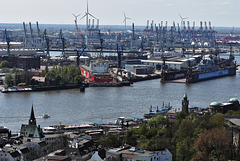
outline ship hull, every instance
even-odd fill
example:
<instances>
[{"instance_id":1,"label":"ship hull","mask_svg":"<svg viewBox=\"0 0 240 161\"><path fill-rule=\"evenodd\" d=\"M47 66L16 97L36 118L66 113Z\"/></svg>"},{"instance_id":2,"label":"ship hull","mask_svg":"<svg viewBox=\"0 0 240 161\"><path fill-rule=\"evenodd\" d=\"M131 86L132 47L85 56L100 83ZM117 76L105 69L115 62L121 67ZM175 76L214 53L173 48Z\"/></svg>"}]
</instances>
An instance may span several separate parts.
<instances>
[{"instance_id":1,"label":"ship hull","mask_svg":"<svg viewBox=\"0 0 240 161\"><path fill-rule=\"evenodd\" d=\"M204 72L200 72L190 74L192 75L187 75L186 78L186 83L193 83L206 80L217 78L221 77L230 76L236 75L236 67L234 66L235 67L230 67L214 71Z\"/></svg>"},{"instance_id":2,"label":"ship hull","mask_svg":"<svg viewBox=\"0 0 240 161\"><path fill-rule=\"evenodd\" d=\"M183 71L175 71L163 73L161 75L161 82L167 82L173 80L179 79L186 78L187 72L187 70Z\"/></svg>"}]
</instances>

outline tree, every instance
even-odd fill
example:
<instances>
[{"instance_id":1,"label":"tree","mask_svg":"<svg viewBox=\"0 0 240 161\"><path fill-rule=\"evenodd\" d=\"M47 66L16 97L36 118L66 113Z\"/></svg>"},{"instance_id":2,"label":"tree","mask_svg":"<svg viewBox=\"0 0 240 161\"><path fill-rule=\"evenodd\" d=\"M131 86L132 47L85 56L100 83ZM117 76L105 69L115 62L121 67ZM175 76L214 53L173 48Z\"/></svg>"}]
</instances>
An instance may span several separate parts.
<instances>
[{"instance_id":1,"label":"tree","mask_svg":"<svg viewBox=\"0 0 240 161\"><path fill-rule=\"evenodd\" d=\"M193 156L194 152L192 148L192 140L194 140L190 137L185 137L187 138L183 138L185 139L177 143L176 155L176 159L180 161L187 161L191 160L192 156Z\"/></svg>"},{"instance_id":2,"label":"tree","mask_svg":"<svg viewBox=\"0 0 240 161\"><path fill-rule=\"evenodd\" d=\"M176 134L177 136L177 141L179 142L183 141L186 137L190 137L191 138L193 136L194 128L192 121L187 119L186 119L182 120L182 121Z\"/></svg>"},{"instance_id":3,"label":"tree","mask_svg":"<svg viewBox=\"0 0 240 161\"><path fill-rule=\"evenodd\" d=\"M168 124L168 119L163 116L159 115L155 117L154 117L149 120L148 124L150 127L151 128L155 127L156 128L162 128L167 126Z\"/></svg>"},{"instance_id":4,"label":"tree","mask_svg":"<svg viewBox=\"0 0 240 161\"><path fill-rule=\"evenodd\" d=\"M10 69L8 68L2 68L1 72L4 73L9 73L10 71Z\"/></svg>"},{"instance_id":5,"label":"tree","mask_svg":"<svg viewBox=\"0 0 240 161\"><path fill-rule=\"evenodd\" d=\"M139 128L138 132L141 137L141 135L145 136L147 134L148 130L146 124L141 124Z\"/></svg>"},{"instance_id":6,"label":"tree","mask_svg":"<svg viewBox=\"0 0 240 161\"><path fill-rule=\"evenodd\" d=\"M132 129L127 130L126 134L124 136L125 143L126 143L132 146L136 146L137 144L138 136L137 129L136 128L132 128Z\"/></svg>"},{"instance_id":7,"label":"tree","mask_svg":"<svg viewBox=\"0 0 240 161\"><path fill-rule=\"evenodd\" d=\"M121 146L121 143L122 145L120 138L119 140L119 135L109 134L109 135L99 140L99 144L106 148L112 148L110 147L117 148Z\"/></svg>"},{"instance_id":8,"label":"tree","mask_svg":"<svg viewBox=\"0 0 240 161\"><path fill-rule=\"evenodd\" d=\"M229 132L225 129L221 128L216 128L208 131L199 136L195 142L194 145L194 149L196 152L192 160L200 161L204 160L205 161L209 161L214 159L212 158L216 158L216 160L220 161L224 161L229 159L229 155L231 148L230 149L231 143L231 136Z\"/></svg>"},{"instance_id":9,"label":"tree","mask_svg":"<svg viewBox=\"0 0 240 161\"><path fill-rule=\"evenodd\" d=\"M185 112L181 111L182 112L177 113L176 119L180 122L184 119L186 118L187 114Z\"/></svg>"},{"instance_id":10,"label":"tree","mask_svg":"<svg viewBox=\"0 0 240 161\"><path fill-rule=\"evenodd\" d=\"M0 64L0 68L9 68L9 62L5 60L3 60Z\"/></svg>"},{"instance_id":11,"label":"tree","mask_svg":"<svg viewBox=\"0 0 240 161\"><path fill-rule=\"evenodd\" d=\"M225 125L225 119L223 114L218 113L216 114L210 119L210 123L215 127L224 127Z\"/></svg>"},{"instance_id":12,"label":"tree","mask_svg":"<svg viewBox=\"0 0 240 161\"><path fill-rule=\"evenodd\" d=\"M9 75L8 73L5 77L5 84L9 87L13 86L13 78L11 72Z\"/></svg>"}]
</instances>

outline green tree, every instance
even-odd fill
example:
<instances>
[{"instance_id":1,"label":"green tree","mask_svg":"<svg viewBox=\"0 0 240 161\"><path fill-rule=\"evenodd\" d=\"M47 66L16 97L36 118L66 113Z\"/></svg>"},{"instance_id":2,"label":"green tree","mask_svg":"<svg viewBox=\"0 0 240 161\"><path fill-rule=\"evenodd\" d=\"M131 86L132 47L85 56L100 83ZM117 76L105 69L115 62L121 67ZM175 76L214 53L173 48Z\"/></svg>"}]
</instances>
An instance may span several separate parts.
<instances>
[{"instance_id":1,"label":"green tree","mask_svg":"<svg viewBox=\"0 0 240 161\"><path fill-rule=\"evenodd\" d=\"M121 143L122 145L120 138L119 140L119 135L109 134L109 135L105 137L100 139L100 140L97 142L105 148L112 148L110 147L114 148L117 148L121 146Z\"/></svg>"},{"instance_id":2,"label":"green tree","mask_svg":"<svg viewBox=\"0 0 240 161\"><path fill-rule=\"evenodd\" d=\"M183 141L186 137L190 137L191 138L193 136L194 128L192 121L187 119L186 119L182 120L182 121L176 134L178 139L176 140L179 142Z\"/></svg>"},{"instance_id":3,"label":"green tree","mask_svg":"<svg viewBox=\"0 0 240 161\"><path fill-rule=\"evenodd\" d=\"M176 159L179 161L187 161L191 160L192 157L194 153L192 146L193 139L191 137L187 137L185 138L184 139L184 140L178 142L177 144L176 155Z\"/></svg>"},{"instance_id":4,"label":"green tree","mask_svg":"<svg viewBox=\"0 0 240 161\"><path fill-rule=\"evenodd\" d=\"M138 132L141 137L141 135L145 136L147 134L148 130L147 126L145 125L147 124L141 124L139 128Z\"/></svg>"},{"instance_id":5,"label":"green tree","mask_svg":"<svg viewBox=\"0 0 240 161\"><path fill-rule=\"evenodd\" d=\"M177 113L176 119L180 122L184 119L186 118L187 114L185 112L181 111L182 112Z\"/></svg>"},{"instance_id":6,"label":"green tree","mask_svg":"<svg viewBox=\"0 0 240 161\"><path fill-rule=\"evenodd\" d=\"M8 68L2 68L1 72L2 70L2 73L9 73L10 71L10 69Z\"/></svg>"},{"instance_id":7,"label":"green tree","mask_svg":"<svg viewBox=\"0 0 240 161\"><path fill-rule=\"evenodd\" d=\"M158 116L151 118L148 123L149 127L151 128L155 127L156 128L162 128L167 126L168 124L168 119L161 115L158 115Z\"/></svg>"},{"instance_id":8,"label":"green tree","mask_svg":"<svg viewBox=\"0 0 240 161\"><path fill-rule=\"evenodd\" d=\"M218 113L216 114L210 119L210 123L215 127L224 127L225 125L225 119L223 114Z\"/></svg>"},{"instance_id":9,"label":"green tree","mask_svg":"<svg viewBox=\"0 0 240 161\"><path fill-rule=\"evenodd\" d=\"M13 86L13 78L11 73L10 73L6 75L5 78L5 84L9 87Z\"/></svg>"},{"instance_id":10,"label":"green tree","mask_svg":"<svg viewBox=\"0 0 240 161\"><path fill-rule=\"evenodd\" d=\"M0 68L9 68L9 62L7 60L3 60L0 64Z\"/></svg>"},{"instance_id":11,"label":"green tree","mask_svg":"<svg viewBox=\"0 0 240 161\"><path fill-rule=\"evenodd\" d=\"M131 145L132 146L136 146L137 145L138 135L138 130L136 128L132 128L132 129L127 130L126 134L124 136L125 143Z\"/></svg>"}]
</instances>

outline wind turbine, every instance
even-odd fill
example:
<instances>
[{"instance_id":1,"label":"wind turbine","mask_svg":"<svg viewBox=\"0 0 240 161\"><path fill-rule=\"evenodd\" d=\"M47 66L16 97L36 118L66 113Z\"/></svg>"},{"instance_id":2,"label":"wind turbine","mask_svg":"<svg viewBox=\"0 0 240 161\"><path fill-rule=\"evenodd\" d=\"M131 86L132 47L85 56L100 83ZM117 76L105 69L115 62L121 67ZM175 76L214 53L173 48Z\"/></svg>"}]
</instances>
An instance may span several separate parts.
<instances>
[{"instance_id":1,"label":"wind turbine","mask_svg":"<svg viewBox=\"0 0 240 161\"><path fill-rule=\"evenodd\" d=\"M178 15L180 16L181 20L181 27L182 29L183 22L184 20L188 18L189 17L185 17L183 18L179 13Z\"/></svg>"},{"instance_id":2,"label":"wind turbine","mask_svg":"<svg viewBox=\"0 0 240 161\"><path fill-rule=\"evenodd\" d=\"M128 19L132 19L125 16L127 15L124 13L124 18L123 22L125 23L125 33L126 31L126 22Z\"/></svg>"},{"instance_id":3,"label":"wind turbine","mask_svg":"<svg viewBox=\"0 0 240 161\"><path fill-rule=\"evenodd\" d=\"M85 16L86 18L86 29L88 29L88 17L89 15L95 19L98 19L95 17L90 13L89 14L88 5L88 0L87 1L87 11L86 11L84 16L79 20L82 20Z\"/></svg>"}]
</instances>

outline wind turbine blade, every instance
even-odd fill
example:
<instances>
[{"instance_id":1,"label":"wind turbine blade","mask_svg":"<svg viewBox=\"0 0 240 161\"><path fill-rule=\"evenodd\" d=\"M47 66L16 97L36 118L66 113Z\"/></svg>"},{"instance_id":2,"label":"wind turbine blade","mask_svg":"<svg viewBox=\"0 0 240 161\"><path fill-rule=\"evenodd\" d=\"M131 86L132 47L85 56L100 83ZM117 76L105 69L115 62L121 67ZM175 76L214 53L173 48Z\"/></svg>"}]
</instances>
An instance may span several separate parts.
<instances>
[{"instance_id":1,"label":"wind turbine blade","mask_svg":"<svg viewBox=\"0 0 240 161\"><path fill-rule=\"evenodd\" d=\"M183 20L182 16L178 13L178 14L182 20Z\"/></svg>"},{"instance_id":2,"label":"wind turbine blade","mask_svg":"<svg viewBox=\"0 0 240 161\"><path fill-rule=\"evenodd\" d=\"M87 1L87 14L88 12L88 0Z\"/></svg>"},{"instance_id":3,"label":"wind turbine blade","mask_svg":"<svg viewBox=\"0 0 240 161\"><path fill-rule=\"evenodd\" d=\"M82 14L79 14L75 17L78 17Z\"/></svg>"},{"instance_id":4,"label":"wind turbine blade","mask_svg":"<svg viewBox=\"0 0 240 161\"><path fill-rule=\"evenodd\" d=\"M127 20L125 18L122 23L123 23Z\"/></svg>"},{"instance_id":5,"label":"wind turbine blade","mask_svg":"<svg viewBox=\"0 0 240 161\"><path fill-rule=\"evenodd\" d=\"M86 14L79 20L81 20L88 14Z\"/></svg>"},{"instance_id":6,"label":"wind turbine blade","mask_svg":"<svg viewBox=\"0 0 240 161\"><path fill-rule=\"evenodd\" d=\"M98 19L92 15L93 14L88 13L89 15L96 19Z\"/></svg>"},{"instance_id":7,"label":"wind turbine blade","mask_svg":"<svg viewBox=\"0 0 240 161\"><path fill-rule=\"evenodd\" d=\"M127 17L126 17L126 19L132 19Z\"/></svg>"},{"instance_id":8,"label":"wind turbine blade","mask_svg":"<svg viewBox=\"0 0 240 161\"><path fill-rule=\"evenodd\" d=\"M71 14L75 17L77 16L75 14Z\"/></svg>"}]
</instances>

